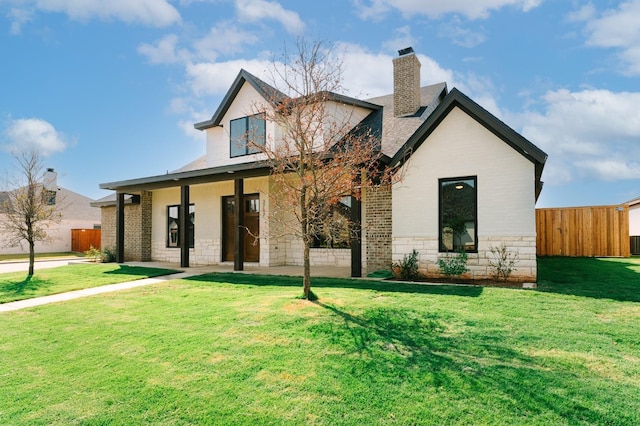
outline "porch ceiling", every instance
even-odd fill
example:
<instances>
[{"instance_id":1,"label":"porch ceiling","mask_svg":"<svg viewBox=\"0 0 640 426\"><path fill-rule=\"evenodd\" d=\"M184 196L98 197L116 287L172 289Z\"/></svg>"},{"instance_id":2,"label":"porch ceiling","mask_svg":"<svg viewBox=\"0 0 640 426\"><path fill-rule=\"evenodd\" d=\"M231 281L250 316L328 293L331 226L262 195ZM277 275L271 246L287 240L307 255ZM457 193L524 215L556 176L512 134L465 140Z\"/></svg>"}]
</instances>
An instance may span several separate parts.
<instances>
[{"instance_id":1,"label":"porch ceiling","mask_svg":"<svg viewBox=\"0 0 640 426\"><path fill-rule=\"evenodd\" d=\"M242 178L265 176L270 174L270 168L265 161L254 162L187 171L120 181L99 184L101 189L114 190L120 192L130 192L144 190L150 190L180 186L232 180Z\"/></svg>"}]
</instances>

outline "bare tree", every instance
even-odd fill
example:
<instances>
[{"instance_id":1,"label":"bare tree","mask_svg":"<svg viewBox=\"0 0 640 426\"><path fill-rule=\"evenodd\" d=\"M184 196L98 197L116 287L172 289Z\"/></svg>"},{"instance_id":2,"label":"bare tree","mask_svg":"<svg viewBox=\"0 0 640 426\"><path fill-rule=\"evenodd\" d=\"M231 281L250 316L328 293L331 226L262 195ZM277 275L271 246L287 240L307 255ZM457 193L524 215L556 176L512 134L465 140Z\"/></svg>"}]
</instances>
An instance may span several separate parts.
<instances>
[{"instance_id":1,"label":"bare tree","mask_svg":"<svg viewBox=\"0 0 640 426\"><path fill-rule=\"evenodd\" d=\"M302 241L304 271L303 284L303 298L311 298L310 250L315 240L329 238L337 232L329 225L338 223L331 218L340 207L349 207L348 196L360 199L366 187L388 183L390 176L381 172L379 161L381 157L378 137L361 121L372 111L360 106L356 100L339 94L342 90L341 62L321 42L311 43L298 39L294 53L290 54L285 50L283 63L274 62L272 73L273 85L278 91L270 101L270 107L255 104L253 114L263 114L267 123L274 122L277 136L262 145L254 144L255 150L264 154L271 167L272 187L270 201L270 223L279 223L279 230ZM276 230L270 229L270 236L277 235ZM354 224L348 223L347 234ZM357 238L358 233L351 233L351 238Z\"/></svg>"},{"instance_id":2,"label":"bare tree","mask_svg":"<svg viewBox=\"0 0 640 426\"><path fill-rule=\"evenodd\" d=\"M62 216L56 206L55 192L56 188L48 188L44 181L43 167L40 161L40 153L36 150L15 152L11 155L13 155L17 163L15 176L6 176L4 184L6 190L0 208L0 231L5 238L4 245L8 247L22 246L25 241L29 247L29 266L28 275L32 276L34 272L35 248L35 242L48 242L52 239L48 232L51 226L60 223Z\"/></svg>"}]
</instances>

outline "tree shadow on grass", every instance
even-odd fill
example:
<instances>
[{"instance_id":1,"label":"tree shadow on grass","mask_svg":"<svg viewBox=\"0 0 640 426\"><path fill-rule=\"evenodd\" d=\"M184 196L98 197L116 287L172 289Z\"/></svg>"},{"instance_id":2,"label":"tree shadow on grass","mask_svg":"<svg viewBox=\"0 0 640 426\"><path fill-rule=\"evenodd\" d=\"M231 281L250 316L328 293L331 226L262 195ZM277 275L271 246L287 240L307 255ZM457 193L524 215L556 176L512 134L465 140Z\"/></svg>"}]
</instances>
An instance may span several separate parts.
<instances>
[{"instance_id":1,"label":"tree shadow on grass","mask_svg":"<svg viewBox=\"0 0 640 426\"><path fill-rule=\"evenodd\" d=\"M104 274L118 274L139 276L150 277L155 277L159 276L172 274L182 272L178 270L139 266L121 265L117 269L110 271L104 272Z\"/></svg>"},{"instance_id":2,"label":"tree shadow on grass","mask_svg":"<svg viewBox=\"0 0 640 426\"><path fill-rule=\"evenodd\" d=\"M514 412L514 419L526 420L538 415L543 419L552 414L571 423L604 424L624 423L627 415L623 410L614 410L608 413L594 409L599 394L597 389L585 389L584 382L571 369L560 367L549 367L543 358L528 356L509 345L511 340L507 332L495 329L466 327L464 332L456 335L447 332L447 319L438 314L420 312L409 309L377 307L356 315L334 305L315 302L335 315L334 320L326 321L310 326L310 333L325 335L333 345L338 345L344 352L326 356L338 357L353 381L375 384L381 389L401 381L403 388L415 388L417 398L425 392L441 393L444 398L465 401L467 406L491 404L496 412ZM366 388L370 398L378 398L374 390ZM618 399L613 403L623 403L624 399ZM604 394L603 401L610 397Z\"/></svg>"},{"instance_id":3,"label":"tree shadow on grass","mask_svg":"<svg viewBox=\"0 0 640 426\"><path fill-rule=\"evenodd\" d=\"M43 279L36 276L31 276L27 275L24 279L20 280L20 279L2 282L0 282L0 293L4 294L7 296L20 296L26 294L32 293L43 288L45 288L51 285L51 281L47 279Z\"/></svg>"},{"instance_id":4,"label":"tree shadow on grass","mask_svg":"<svg viewBox=\"0 0 640 426\"><path fill-rule=\"evenodd\" d=\"M378 291L383 292L394 292L443 295L477 297L482 294L483 288L478 286L461 286L433 285L414 283L403 283L384 281L375 281L356 279L313 277L311 285L312 289L317 288L346 288ZM203 282L236 284L241 285L287 287L297 287L302 288L302 278L291 276L228 273L212 273L184 278L185 280Z\"/></svg>"},{"instance_id":5,"label":"tree shadow on grass","mask_svg":"<svg viewBox=\"0 0 640 426\"><path fill-rule=\"evenodd\" d=\"M640 258L579 258L557 257L539 257L538 262L538 291L622 301L640 302Z\"/></svg>"}]
</instances>

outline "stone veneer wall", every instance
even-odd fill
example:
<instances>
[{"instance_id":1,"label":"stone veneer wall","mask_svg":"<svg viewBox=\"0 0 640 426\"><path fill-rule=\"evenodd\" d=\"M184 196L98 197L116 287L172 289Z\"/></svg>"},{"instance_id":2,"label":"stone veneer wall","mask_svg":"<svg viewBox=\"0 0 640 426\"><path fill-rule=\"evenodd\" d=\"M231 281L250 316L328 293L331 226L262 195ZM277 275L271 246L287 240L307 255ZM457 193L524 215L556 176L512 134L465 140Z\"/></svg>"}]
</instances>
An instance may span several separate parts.
<instances>
[{"instance_id":1,"label":"stone veneer wall","mask_svg":"<svg viewBox=\"0 0 640 426\"><path fill-rule=\"evenodd\" d=\"M385 187L371 188L366 190L364 203L363 232L363 241L365 256L366 272L369 273L379 270L389 270L392 262L392 193L390 185Z\"/></svg>"},{"instance_id":2,"label":"stone veneer wall","mask_svg":"<svg viewBox=\"0 0 640 426\"><path fill-rule=\"evenodd\" d=\"M517 252L519 259L509 280L524 282L535 282L537 278L536 243L536 236L521 237L507 236L503 237L495 236L491 237L479 237L479 248L478 253L469 253L467 267L469 271L461 277L471 279L486 279L492 277L493 269L488 262L493 258L490 247L498 247L504 242L510 252ZM405 254L410 254L414 248L419 252L419 267L421 272L427 276L437 277L441 276L437 263L437 259L446 255L438 251L438 239L416 238L393 238L393 261L400 261Z\"/></svg>"}]
</instances>

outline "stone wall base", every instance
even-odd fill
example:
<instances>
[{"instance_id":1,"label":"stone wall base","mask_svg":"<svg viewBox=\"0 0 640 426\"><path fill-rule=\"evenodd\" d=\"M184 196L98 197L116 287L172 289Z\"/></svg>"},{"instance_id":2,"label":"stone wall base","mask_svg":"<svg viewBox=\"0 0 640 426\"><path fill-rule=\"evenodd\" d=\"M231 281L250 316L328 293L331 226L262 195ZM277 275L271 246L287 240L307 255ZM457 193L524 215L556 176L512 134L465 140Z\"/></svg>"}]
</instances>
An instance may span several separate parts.
<instances>
[{"instance_id":1,"label":"stone wall base","mask_svg":"<svg viewBox=\"0 0 640 426\"><path fill-rule=\"evenodd\" d=\"M468 253L467 267L470 271L460 277L466 279L491 279L496 271L489 263L494 257L491 251L491 247L500 247L503 242L510 253L518 253L518 260L510 277L510 281L533 282L537 281L536 240L535 236L521 237L506 236L504 237L497 236L493 237L481 237L478 253ZM402 260L405 255L409 255L414 248L419 254L419 268L421 273L428 277L443 277L437 263L438 259L448 255L438 251L438 238L415 238L393 238L393 261L397 262Z\"/></svg>"}]
</instances>

